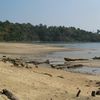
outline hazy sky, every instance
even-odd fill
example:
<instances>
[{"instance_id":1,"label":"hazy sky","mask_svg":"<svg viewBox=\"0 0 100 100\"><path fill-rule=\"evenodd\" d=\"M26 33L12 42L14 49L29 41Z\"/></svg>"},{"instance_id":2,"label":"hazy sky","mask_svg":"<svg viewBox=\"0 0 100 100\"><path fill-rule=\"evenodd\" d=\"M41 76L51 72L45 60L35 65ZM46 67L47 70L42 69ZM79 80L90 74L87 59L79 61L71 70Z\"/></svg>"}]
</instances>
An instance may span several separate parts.
<instances>
[{"instance_id":1,"label":"hazy sky","mask_svg":"<svg viewBox=\"0 0 100 100\"><path fill-rule=\"evenodd\" d=\"M0 0L0 20L3 21L8 20L12 22L18 22L22 23L25 22L25 23L29 22L35 25L40 23L48 25L54 25L58 26L62 25L67 26L72 26L81 28L86 30L93 31L97 31L95 30L100 29L100 0Z\"/></svg>"}]
</instances>

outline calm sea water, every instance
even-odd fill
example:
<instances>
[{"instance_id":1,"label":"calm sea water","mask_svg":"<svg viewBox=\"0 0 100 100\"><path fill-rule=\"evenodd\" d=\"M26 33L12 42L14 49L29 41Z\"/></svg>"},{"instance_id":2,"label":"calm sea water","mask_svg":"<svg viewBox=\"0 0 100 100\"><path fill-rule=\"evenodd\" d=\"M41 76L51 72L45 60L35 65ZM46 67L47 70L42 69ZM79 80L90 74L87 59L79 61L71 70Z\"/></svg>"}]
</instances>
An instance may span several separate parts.
<instances>
[{"instance_id":1,"label":"calm sea water","mask_svg":"<svg viewBox=\"0 0 100 100\"><path fill-rule=\"evenodd\" d=\"M81 58L90 59L96 56L100 57L100 43L71 43L67 44L53 44L51 45L58 46L66 48L71 48L80 49L84 49L82 50L72 51L68 51L54 52L47 55L46 54L46 58L49 58L52 64L63 64L64 62L64 57L75 58ZM68 70L71 71L83 73L96 74L100 74L100 68L99 68L95 66L95 68L84 66L84 67L72 69Z\"/></svg>"},{"instance_id":2,"label":"calm sea water","mask_svg":"<svg viewBox=\"0 0 100 100\"><path fill-rule=\"evenodd\" d=\"M73 50L69 51L65 51L55 52L44 55L38 55L37 57L31 54L32 55L23 54L25 55L21 54L23 55L17 55L18 59L20 57L25 60L27 61L28 60L44 60L42 61L49 59L51 64L64 64L64 57L75 58L83 58L90 59L96 56L100 57L100 43L53 43L49 44L48 43L44 44L47 45L57 47L67 48L78 49L84 49L82 50L78 50L74 51L76 50L71 51ZM83 66L85 67L74 69L72 69L72 71L84 73L96 74L100 74L100 68L95 68L97 67L93 68L89 67ZM2 57L4 54L0 54L0 57ZM16 59L16 55L12 55L13 58L14 56ZM6 54L6 55L7 56L11 56L11 55L7 54L9 55ZM43 44L45 43L38 43L42 45Z\"/></svg>"},{"instance_id":3,"label":"calm sea water","mask_svg":"<svg viewBox=\"0 0 100 100\"><path fill-rule=\"evenodd\" d=\"M64 62L64 57L79 58L89 58L89 59L94 57L96 56L100 56L100 43L50 43L52 44L48 43L50 44L46 43L37 43L41 45L43 45L41 44L45 45L43 44L56 47L68 48L72 48L75 49L73 48L78 49L76 48L80 49L84 49L85 50L70 51L65 51L55 52L44 55L38 55L36 58L35 56L31 54L32 55L26 55L28 54L24 55L26 54L22 55L24 54L20 55L17 55L17 57L22 57L22 58L27 60L28 59L32 60L36 59L39 60L37 59L43 60L50 59L51 62L62 63ZM0 54L0 58L1 57L5 54ZM14 56L16 57L16 55L11 55ZM9 56L12 54L8 55L10 54L7 55Z\"/></svg>"},{"instance_id":4,"label":"calm sea water","mask_svg":"<svg viewBox=\"0 0 100 100\"><path fill-rule=\"evenodd\" d=\"M50 59L52 62L57 62L61 63L62 62L63 64L64 58L64 57L79 58L86 58L90 59L96 56L100 56L100 43L71 43L67 44L63 43L64 44L50 44L50 45L62 47L67 48L73 48L78 49L76 48L80 49L84 49L83 50L71 51L66 51L54 52L47 55L46 54L46 58Z\"/></svg>"}]
</instances>

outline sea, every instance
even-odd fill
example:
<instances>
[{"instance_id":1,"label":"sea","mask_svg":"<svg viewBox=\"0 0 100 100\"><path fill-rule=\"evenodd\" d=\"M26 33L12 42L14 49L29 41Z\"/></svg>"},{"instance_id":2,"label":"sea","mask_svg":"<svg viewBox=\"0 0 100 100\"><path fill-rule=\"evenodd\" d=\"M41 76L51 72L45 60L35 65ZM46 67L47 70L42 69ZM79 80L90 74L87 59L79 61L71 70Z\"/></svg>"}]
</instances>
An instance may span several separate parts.
<instances>
[{"instance_id":1,"label":"sea","mask_svg":"<svg viewBox=\"0 0 100 100\"><path fill-rule=\"evenodd\" d=\"M65 48L71 48L72 50L68 51L67 50L63 51L59 51L47 54L47 55L44 56L52 61L54 61L57 62L55 61L63 62L65 57L70 58L79 58L90 59L96 56L96 57L100 57L100 43L57 43L53 44L46 44L49 45ZM77 49L75 50L72 49Z\"/></svg>"},{"instance_id":2,"label":"sea","mask_svg":"<svg viewBox=\"0 0 100 100\"><path fill-rule=\"evenodd\" d=\"M62 51L50 53L45 56L45 58L50 60L51 64L64 64L64 59L65 57L70 58L80 58L87 59L91 59L95 57L100 57L100 44L99 42L97 43L64 43L48 44L49 45L65 48L71 48L72 50L68 51ZM98 75L99 74L100 76L100 67L98 67L94 66L94 68L92 67L84 66L83 67L67 70L69 71L83 73ZM72 49L77 49L75 50Z\"/></svg>"}]
</instances>

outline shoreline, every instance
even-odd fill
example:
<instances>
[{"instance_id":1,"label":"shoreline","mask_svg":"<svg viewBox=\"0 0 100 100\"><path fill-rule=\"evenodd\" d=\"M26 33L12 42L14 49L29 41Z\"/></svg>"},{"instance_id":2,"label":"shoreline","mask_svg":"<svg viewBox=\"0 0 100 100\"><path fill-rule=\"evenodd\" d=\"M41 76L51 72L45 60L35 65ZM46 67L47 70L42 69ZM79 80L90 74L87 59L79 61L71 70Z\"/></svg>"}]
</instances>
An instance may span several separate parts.
<instances>
[{"instance_id":1,"label":"shoreline","mask_svg":"<svg viewBox=\"0 0 100 100\"><path fill-rule=\"evenodd\" d=\"M48 67L47 66L49 65L45 64L41 64L36 67L35 65L31 64L29 64L29 68L22 67L16 66L9 62L4 62L0 61L0 91L2 91L2 89L7 89L11 91L14 95L20 99L18 100L41 100L41 98L44 100L88 100L100 100L100 96L98 96L92 97L91 94L92 91L96 91L98 90L100 86L99 86L100 84L96 84L100 82L100 75L91 75L79 73L69 72L63 70L59 70ZM6 53L10 53L12 52L20 55L22 53L26 53L26 55L29 51L30 55L32 53L35 57L38 53L39 56L41 53L58 51L67 50L65 51L70 50L72 49L63 49L58 47L54 47L42 45L27 44L11 43L0 43L0 52L2 51ZM8 100L5 95L0 95L1 100ZM81 90L79 97L76 97L76 95L79 90Z\"/></svg>"}]
</instances>

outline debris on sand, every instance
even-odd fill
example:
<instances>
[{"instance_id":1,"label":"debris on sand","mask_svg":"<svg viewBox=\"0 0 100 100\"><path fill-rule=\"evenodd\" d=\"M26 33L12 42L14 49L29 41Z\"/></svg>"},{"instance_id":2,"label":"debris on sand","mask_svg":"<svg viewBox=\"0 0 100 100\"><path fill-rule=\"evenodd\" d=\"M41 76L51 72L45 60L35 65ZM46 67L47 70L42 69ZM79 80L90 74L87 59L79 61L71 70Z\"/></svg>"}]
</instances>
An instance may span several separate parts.
<instances>
[{"instance_id":1,"label":"debris on sand","mask_svg":"<svg viewBox=\"0 0 100 100\"><path fill-rule=\"evenodd\" d=\"M64 64L60 66L58 65L60 64L55 65L51 64L51 66L50 64L51 68L58 69L65 69L66 67Z\"/></svg>"},{"instance_id":2,"label":"debris on sand","mask_svg":"<svg viewBox=\"0 0 100 100\"><path fill-rule=\"evenodd\" d=\"M65 78L62 76L56 76L63 79Z\"/></svg>"},{"instance_id":3,"label":"debris on sand","mask_svg":"<svg viewBox=\"0 0 100 100\"><path fill-rule=\"evenodd\" d=\"M65 61L74 61L85 60L89 60L87 59L81 59L83 58L76 59L68 58L64 58Z\"/></svg>"},{"instance_id":4,"label":"debris on sand","mask_svg":"<svg viewBox=\"0 0 100 100\"><path fill-rule=\"evenodd\" d=\"M95 91L92 91L91 94L91 96L95 97Z\"/></svg>"},{"instance_id":5,"label":"debris on sand","mask_svg":"<svg viewBox=\"0 0 100 100\"><path fill-rule=\"evenodd\" d=\"M42 62L40 61L28 61L25 63L30 63L35 65L44 64L42 63L50 64L50 62L47 58L47 60Z\"/></svg>"},{"instance_id":6,"label":"debris on sand","mask_svg":"<svg viewBox=\"0 0 100 100\"><path fill-rule=\"evenodd\" d=\"M100 60L100 57L96 57L96 56L91 59L95 60Z\"/></svg>"},{"instance_id":7,"label":"debris on sand","mask_svg":"<svg viewBox=\"0 0 100 100\"><path fill-rule=\"evenodd\" d=\"M3 63L9 62L13 64L14 66L18 67L22 67L29 68L28 64L24 61L21 59L16 58L12 58L4 56L3 57L1 61L5 62Z\"/></svg>"},{"instance_id":8,"label":"debris on sand","mask_svg":"<svg viewBox=\"0 0 100 100\"><path fill-rule=\"evenodd\" d=\"M100 86L100 81L98 81L97 83L96 81L96 86Z\"/></svg>"},{"instance_id":9,"label":"debris on sand","mask_svg":"<svg viewBox=\"0 0 100 100\"><path fill-rule=\"evenodd\" d=\"M76 95L76 97L80 97L79 96L81 92L80 88Z\"/></svg>"},{"instance_id":10,"label":"debris on sand","mask_svg":"<svg viewBox=\"0 0 100 100\"><path fill-rule=\"evenodd\" d=\"M83 65L81 64L77 64L75 65L71 65L66 68L72 68L83 67Z\"/></svg>"},{"instance_id":11,"label":"debris on sand","mask_svg":"<svg viewBox=\"0 0 100 100\"><path fill-rule=\"evenodd\" d=\"M2 94L6 95L8 98L8 99L13 100L19 100L13 93L6 89L3 89L2 92Z\"/></svg>"}]
</instances>

